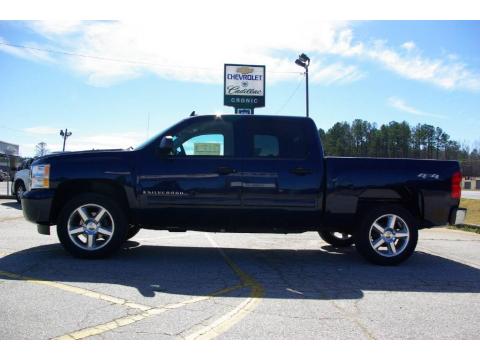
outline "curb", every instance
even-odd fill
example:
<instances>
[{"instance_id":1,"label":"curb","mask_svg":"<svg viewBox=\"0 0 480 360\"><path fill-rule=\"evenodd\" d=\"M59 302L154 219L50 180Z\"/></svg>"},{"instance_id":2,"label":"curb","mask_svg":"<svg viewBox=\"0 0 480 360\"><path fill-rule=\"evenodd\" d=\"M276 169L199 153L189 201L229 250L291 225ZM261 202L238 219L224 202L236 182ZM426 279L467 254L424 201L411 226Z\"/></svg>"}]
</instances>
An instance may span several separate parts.
<instances>
[{"instance_id":1,"label":"curb","mask_svg":"<svg viewBox=\"0 0 480 360\"><path fill-rule=\"evenodd\" d=\"M15 199L17 198L13 195L0 195L0 199Z\"/></svg>"},{"instance_id":2,"label":"curb","mask_svg":"<svg viewBox=\"0 0 480 360\"><path fill-rule=\"evenodd\" d=\"M480 225L476 224L471 224L465 223L467 224L460 225L462 226L475 228L480 230Z\"/></svg>"}]
</instances>

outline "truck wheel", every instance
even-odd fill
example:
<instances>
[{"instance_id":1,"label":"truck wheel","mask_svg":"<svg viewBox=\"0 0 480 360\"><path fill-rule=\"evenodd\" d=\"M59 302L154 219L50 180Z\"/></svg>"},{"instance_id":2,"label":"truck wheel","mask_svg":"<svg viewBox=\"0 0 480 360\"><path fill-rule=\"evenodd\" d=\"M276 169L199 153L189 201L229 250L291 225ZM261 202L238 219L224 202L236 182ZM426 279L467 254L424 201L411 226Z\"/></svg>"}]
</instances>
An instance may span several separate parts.
<instances>
[{"instance_id":1,"label":"truck wheel","mask_svg":"<svg viewBox=\"0 0 480 360\"><path fill-rule=\"evenodd\" d=\"M59 215L57 223L57 233L60 241L67 251L76 257L87 258L99 258L106 257L110 255L119 248L126 238L128 227L128 221L126 215L117 202L101 194L89 193L85 193L75 197L64 206Z\"/></svg>"},{"instance_id":2,"label":"truck wheel","mask_svg":"<svg viewBox=\"0 0 480 360\"><path fill-rule=\"evenodd\" d=\"M344 233L336 232L323 231L319 231L319 234L322 239L329 244L335 247L348 247L350 246L354 243L354 239L352 235Z\"/></svg>"},{"instance_id":3,"label":"truck wheel","mask_svg":"<svg viewBox=\"0 0 480 360\"><path fill-rule=\"evenodd\" d=\"M362 220L355 235L355 241L356 249L368 260L373 263L381 265L395 265L401 263L411 256L415 249L418 238L418 230L416 222L412 215L402 207L398 206L384 206L373 209Z\"/></svg>"},{"instance_id":4,"label":"truck wheel","mask_svg":"<svg viewBox=\"0 0 480 360\"><path fill-rule=\"evenodd\" d=\"M26 190L24 183L22 181L18 181L15 186L15 196L18 203L21 203L21 199L23 196L23 194Z\"/></svg>"}]
</instances>

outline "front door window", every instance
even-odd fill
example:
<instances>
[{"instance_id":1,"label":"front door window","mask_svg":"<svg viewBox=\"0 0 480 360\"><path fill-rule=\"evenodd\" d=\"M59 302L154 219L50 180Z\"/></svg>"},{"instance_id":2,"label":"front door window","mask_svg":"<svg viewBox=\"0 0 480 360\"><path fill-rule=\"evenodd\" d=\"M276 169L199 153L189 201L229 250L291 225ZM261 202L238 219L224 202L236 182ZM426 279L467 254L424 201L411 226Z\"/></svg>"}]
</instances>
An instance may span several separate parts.
<instances>
[{"instance_id":1,"label":"front door window","mask_svg":"<svg viewBox=\"0 0 480 360\"><path fill-rule=\"evenodd\" d=\"M208 120L197 121L180 129L172 135L174 142L174 149L170 155L177 157L204 156L213 157L233 157L234 149L234 142L233 125L230 121L226 121L220 118L213 118Z\"/></svg>"}]
</instances>

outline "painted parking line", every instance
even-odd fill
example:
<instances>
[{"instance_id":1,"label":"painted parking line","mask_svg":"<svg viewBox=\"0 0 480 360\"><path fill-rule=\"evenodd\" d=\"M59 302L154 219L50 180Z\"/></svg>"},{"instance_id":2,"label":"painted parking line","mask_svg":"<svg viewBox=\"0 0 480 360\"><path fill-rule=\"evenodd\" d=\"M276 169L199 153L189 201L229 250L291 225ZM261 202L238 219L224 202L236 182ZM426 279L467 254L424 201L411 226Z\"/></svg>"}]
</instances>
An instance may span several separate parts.
<instances>
[{"instance_id":1,"label":"painted parking line","mask_svg":"<svg viewBox=\"0 0 480 360\"><path fill-rule=\"evenodd\" d=\"M21 280L30 283L38 285L42 285L58 289L79 295L85 296L91 298L106 301L115 304L125 306L130 308L144 311L150 309L151 307L145 305L132 302L128 300L116 297L90 290L74 286L56 282L52 281L38 279L18 274L0 270L0 275L13 280Z\"/></svg>"},{"instance_id":2,"label":"painted parking line","mask_svg":"<svg viewBox=\"0 0 480 360\"><path fill-rule=\"evenodd\" d=\"M84 339L92 336L101 334L124 326L132 324L155 315L161 314L167 311L180 308L187 305L217 297L232 291L246 287L251 287L250 296L232 310L212 323L198 328L193 332L183 338L191 340L196 339L213 339L226 331L245 317L259 304L264 294L264 288L252 277L239 268L225 253L218 245L209 234L203 233L214 247L218 249L227 264L241 280L241 284L220 290L205 296L196 297L181 302L170 304L160 307L152 308L135 315L129 315L106 323L83 329L55 338L59 340L74 339Z\"/></svg>"},{"instance_id":3,"label":"painted parking line","mask_svg":"<svg viewBox=\"0 0 480 360\"><path fill-rule=\"evenodd\" d=\"M193 298L176 303L169 304L159 307L154 307L140 313L119 318L106 323L79 330L54 338L56 340L78 340L101 334L121 327L129 325L150 317L164 313L168 311L180 308L185 306L191 304L211 299L211 298L225 294L243 287L243 285L237 285L231 287L225 288L214 292L204 296L197 296Z\"/></svg>"},{"instance_id":4,"label":"painted parking line","mask_svg":"<svg viewBox=\"0 0 480 360\"><path fill-rule=\"evenodd\" d=\"M0 222L5 222L14 220L23 219L24 217L22 214L21 216L7 217L0 219Z\"/></svg>"},{"instance_id":5,"label":"painted parking line","mask_svg":"<svg viewBox=\"0 0 480 360\"><path fill-rule=\"evenodd\" d=\"M131 315L114 320L107 323L98 325L80 330L75 331L71 333L54 338L52 340L78 340L101 334L115 329L124 326L131 324L149 317L149 316L146 312L138 314Z\"/></svg>"},{"instance_id":6,"label":"painted parking line","mask_svg":"<svg viewBox=\"0 0 480 360\"><path fill-rule=\"evenodd\" d=\"M152 316L161 314L167 311L180 308L184 306L213 298L241 288L248 287L251 289L249 297L231 311L210 324L202 327L186 337L186 339L209 339L214 338L226 331L232 326L237 323L246 316L259 304L264 293L263 287L252 277L240 269L225 253L218 245L209 234L204 234L213 246L217 248L227 264L240 279L241 284L219 290L204 296L197 296L193 298L176 303L169 304L159 307L152 307L132 302L126 299L124 299L70 285L47 280L43 280L5 271L0 271L0 276L14 280L20 280L39 285L43 285L95 299L102 300L115 304L128 307L140 311L139 313L122 317L105 323L82 329L54 338L55 339L83 339L135 323Z\"/></svg>"},{"instance_id":7,"label":"painted parking line","mask_svg":"<svg viewBox=\"0 0 480 360\"><path fill-rule=\"evenodd\" d=\"M264 295L264 290L260 283L256 281L253 277L249 275L239 268L225 253L208 233L204 233L204 234L210 242L220 253L228 265L241 280L243 286L251 288L250 296L232 310L215 321L207 325L202 325L193 332L184 337L185 339L194 340L212 339L221 335L244 318L256 308L259 304Z\"/></svg>"},{"instance_id":8,"label":"painted parking line","mask_svg":"<svg viewBox=\"0 0 480 360\"><path fill-rule=\"evenodd\" d=\"M79 330L54 338L55 339L82 339L109 331L121 327L137 322L151 316L156 315L194 303L204 301L244 287L243 284L233 286L218 290L204 296L199 296L176 303L167 304L161 307L151 307L146 305L140 304L124 299L70 285L44 280L34 278L0 270L0 276L14 280L22 280L34 284L48 286L79 295L99 300L103 300L115 304L141 311L140 313L118 318L106 323Z\"/></svg>"}]
</instances>

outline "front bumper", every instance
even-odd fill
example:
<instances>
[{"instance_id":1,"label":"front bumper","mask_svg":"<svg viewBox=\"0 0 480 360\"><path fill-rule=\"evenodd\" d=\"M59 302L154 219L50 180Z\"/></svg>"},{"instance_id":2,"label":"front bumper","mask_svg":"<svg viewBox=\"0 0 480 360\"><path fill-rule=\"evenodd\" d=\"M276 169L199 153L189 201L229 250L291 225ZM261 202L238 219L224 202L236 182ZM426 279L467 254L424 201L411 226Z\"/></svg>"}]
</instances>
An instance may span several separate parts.
<instances>
[{"instance_id":1,"label":"front bumper","mask_svg":"<svg viewBox=\"0 0 480 360\"><path fill-rule=\"evenodd\" d=\"M52 203L54 195L54 190L50 189L36 189L24 193L21 200L23 212L25 219L31 222L38 224L49 225L50 223L50 219Z\"/></svg>"},{"instance_id":2,"label":"front bumper","mask_svg":"<svg viewBox=\"0 0 480 360\"><path fill-rule=\"evenodd\" d=\"M456 208L453 208L450 214L450 218L449 221L450 225L457 225L464 224L466 216L467 210L468 209L455 207Z\"/></svg>"}]
</instances>

